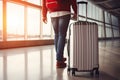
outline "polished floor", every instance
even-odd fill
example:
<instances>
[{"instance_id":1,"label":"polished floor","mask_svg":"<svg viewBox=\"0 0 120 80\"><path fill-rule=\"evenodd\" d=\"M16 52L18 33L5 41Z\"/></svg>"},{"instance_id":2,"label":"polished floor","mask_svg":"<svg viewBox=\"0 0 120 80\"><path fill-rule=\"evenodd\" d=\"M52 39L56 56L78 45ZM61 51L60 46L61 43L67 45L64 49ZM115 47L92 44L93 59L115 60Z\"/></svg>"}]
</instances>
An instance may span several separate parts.
<instances>
[{"instance_id":1,"label":"polished floor","mask_svg":"<svg viewBox=\"0 0 120 80\"><path fill-rule=\"evenodd\" d=\"M72 76L70 72L69 74L67 71L67 68L63 69L56 69L55 62L56 64L55 55L55 49L53 45L44 46L28 47L22 48L18 48L10 49L0 50L0 80L120 80L120 40L113 40L111 41L99 41L99 60L100 66L99 71L100 69L100 73L99 77L97 76L92 77L88 74L90 73L83 73L81 72L76 75L78 76ZM67 58L67 51L65 46L65 55Z\"/></svg>"}]
</instances>

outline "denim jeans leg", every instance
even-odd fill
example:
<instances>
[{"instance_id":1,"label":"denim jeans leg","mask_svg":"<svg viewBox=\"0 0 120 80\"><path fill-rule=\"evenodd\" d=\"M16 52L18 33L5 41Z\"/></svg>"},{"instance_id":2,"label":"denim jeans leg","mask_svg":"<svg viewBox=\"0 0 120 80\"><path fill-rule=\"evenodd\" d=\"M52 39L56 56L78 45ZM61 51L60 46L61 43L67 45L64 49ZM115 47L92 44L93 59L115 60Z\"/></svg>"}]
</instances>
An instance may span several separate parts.
<instances>
[{"instance_id":1,"label":"denim jeans leg","mask_svg":"<svg viewBox=\"0 0 120 80\"><path fill-rule=\"evenodd\" d=\"M55 38L54 41L56 53L57 53L57 50L58 38L59 37L58 34L55 34Z\"/></svg>"},{"instance_id":2,"label":"denim jeans leg","mask_svg":"<svg viewBox=\"0 0 120 80\"><path fill-rule=\"evenodd\" d=\"M66 38L67 31L70 18L70 15L65 15L67 16L63 16L59 18L59 24L58 22L59 28L59 34L58 32L59 35L57 49L57 60L60 61L63 59L64 51L65 42Z\"/></svg>"},{"instance_id":3,"label":"denim jeans leg","mask_svg":"<svg viewBox=\"0 0 120 80\"><path fill-rule=\"evenodd\" d=\"M67 30L70 18L70 15L66 15L64 16L53 18L51 19L53 26L55 34L55 45L57 54L56 55L57 60L60 61L63 59L64 49L66 37Z\"/></svg>"},{"instance_id":4,"label":"denim jeans leg","mask_svg":"<svg viewBox=\"0 0 120 80\"><path fill-rule=\"evenodd\" d=\"M57 60L60 61L63 59L64 50L65 42L65 35L64 34L60 34L59 36L57 48Z\"/></svg>"},{"instance_id":5,"label":"denim jeans leg","mask_svg":"<svg viewBox=\"0 0 120 80\"><path fill-rule=\"evenodd\" d=\"M57 45L59 36L58 33L58 17L53 17L55 18L51 18L51 20L53 27L55 35L54 37L54 41L56 53L57 53Z\"/></svg>"}]
</instances>

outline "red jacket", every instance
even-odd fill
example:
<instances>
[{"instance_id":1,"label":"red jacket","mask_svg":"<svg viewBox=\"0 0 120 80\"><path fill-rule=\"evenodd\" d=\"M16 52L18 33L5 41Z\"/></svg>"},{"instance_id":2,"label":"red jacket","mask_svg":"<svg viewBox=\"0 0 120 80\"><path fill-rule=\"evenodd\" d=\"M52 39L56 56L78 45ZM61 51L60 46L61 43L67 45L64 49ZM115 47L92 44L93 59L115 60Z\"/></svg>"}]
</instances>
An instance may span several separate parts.
<instances>
[{"instance_id":1,"label":"red jacket","mask_svg":"<svg viewBox=\"0 0 120 80\"><path fill-rule=\"evenodd\" d=\"M46 0L42 0L42 16L45 17L46 17L47 13L47 11L51 12L62 11L70 11L71 10L70 7L71 5L73 9L75 14L77 14L77 7L76 0L68 0L65 4L61 3L59 7L56 9L49 9L49 6L47 6L47 0ZM57 0L61 2L62 0ZM51 3L51 6L54 6L54 4L52 5ZM48 1L52 1L50 0L48 0ZM63 2L64 2L65 1L63 1Z\"/></svg>"}]
</instances>

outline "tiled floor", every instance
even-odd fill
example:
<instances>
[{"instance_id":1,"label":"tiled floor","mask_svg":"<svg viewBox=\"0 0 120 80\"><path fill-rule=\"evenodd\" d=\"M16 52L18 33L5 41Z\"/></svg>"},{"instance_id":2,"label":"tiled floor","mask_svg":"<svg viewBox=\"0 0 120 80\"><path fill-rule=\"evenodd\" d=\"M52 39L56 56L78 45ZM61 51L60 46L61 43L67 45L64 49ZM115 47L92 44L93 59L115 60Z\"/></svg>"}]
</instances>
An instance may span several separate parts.
<instances>
[{"instance_id":1,"label":"tiled floor","mask_svg":"<svg viewBox=\"0 0 120 80\"><path fill-rule=\"evenodd\" d=\"M0 50L0 80L120 80L120 40L116 40L114 41L100 41L99 43L100 67L100 76L98 77L92 77L87 73L77 73L80 75L76 76L72 76L71 74L67 73L67 68L63 69L56 69L55 64L56 63L55 56L56 55L55 52L54 47L53 45L43 46L30 47L22 48L18 48L10 49ZM65 56L67 56L67 52L65 49Z\"/></svg>"}]
</instances>

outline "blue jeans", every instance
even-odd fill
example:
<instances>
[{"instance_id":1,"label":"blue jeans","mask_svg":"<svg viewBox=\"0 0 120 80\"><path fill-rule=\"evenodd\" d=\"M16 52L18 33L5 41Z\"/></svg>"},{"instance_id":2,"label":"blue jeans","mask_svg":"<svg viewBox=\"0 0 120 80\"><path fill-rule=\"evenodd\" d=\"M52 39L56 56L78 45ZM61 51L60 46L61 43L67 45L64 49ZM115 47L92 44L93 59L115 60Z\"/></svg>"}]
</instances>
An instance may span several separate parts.
<instances>
[{"instance_id":1,"label":"blue jeans","mask_svg":"<svg viewBox=\"0 0 120 80\"><path fill-rule=\"evenodd\" d=\"M56 17L52 17L51 20L54 30L55 35L55 39L54 40L56 52L57 54L56 53L56 58L58 61L62 61L64 52L64 49L66 37L68 27L70 19L70 15L66 15L64 16Z\"/></svg>"}]
</instances>

